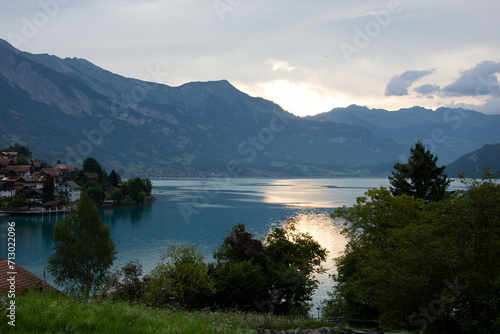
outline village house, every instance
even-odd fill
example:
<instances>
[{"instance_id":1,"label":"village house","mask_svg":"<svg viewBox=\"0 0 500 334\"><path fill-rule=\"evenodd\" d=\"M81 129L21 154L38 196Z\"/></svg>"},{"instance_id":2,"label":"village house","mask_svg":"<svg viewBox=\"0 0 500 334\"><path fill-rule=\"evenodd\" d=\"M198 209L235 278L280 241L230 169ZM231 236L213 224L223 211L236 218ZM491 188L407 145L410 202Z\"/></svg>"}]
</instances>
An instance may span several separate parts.
<instances>
[{"instance_id":1,"label":"village house","mask_svg":"<svg viewBox=\"0 0 500 334\"><path fill-rule=\"evenodd\" d=\"M52 168L61 170L62 174L65 175L69 175L74 172L77 172L77 167L74 167L69 164L55 164L57 165L53 165Z\"/></svg>"},{"instance_id":2,"label":"village house","mask_svg":"<svg viewBox=\"0 0 500 334\"><path fill-rule=\"evenodd\" d=\"M0 172L0 179L3 178L11 178L16 177L17 173L11 170L3 169L1 169Z\"/></svg>"},{"instance_id":3,"label":"village house","mask_svg":"<svg viewBox=\"0 0 500 334\"><path fill-rule=\"evenodd\" d=\"M2 179L1 178L0 182L4 182L8 184L12 185L13 188L15 192L16 192L23 189L24 187L24 179L21 177L6 177Z\"/></svg>"},{"instance_id":4,"label":"village house","mask_svg":"<svg viewBox=\"0 0 500 334\"><path fill-rule=\"evenodd\" d=\"M15 194L14 188L13 184L8 183L0 180L0 197L13 197Z\"/></svg>"},{"instance_id":5,"label":"village house","mask_svg":"<svg viewBox=\"0 0 500 334\"><path fill-rule=\"evenodd\" d=\"M81 195L83 192L83 188L73 181L67 181L62 184L56 188L56 191L61 195L66 197L70 199L71 203L79 200Z\"/></svg>"},{"instance_id":6,"label":"village house","mask_svg":"<svg viewBox=\"0 0 500 334\"><path fill-rule=\"evenodd\" d=\"M4 169L5 167L10 165L14 165L14 161L11 158L7 157L2 157L4 156L0 157L0 169Z\"/></svg>"},{"instance_id":7,"label":"village house","mask_svg":"<svg viewBox=\"0 0 500 334\"><path fill-rule=\"evenodd\" d=\"M42 174L34 174L36 175L29 176L24 178L24 189L36 189L40 190L43 189L43 183L45 179L44 175Z\"/></svg>"},{"instance_id":8,"label":"village house","mask_svg":"<svg viewBox=\"0 0 500 334\"><path fill-rule=\"evenodd\" d=\"M31 190L26 191L26 200L34 201L38 203L38 204L42 204L43 202L43 192L40 190L31 189Z\"/></svg>"},{"instance_id":9,"label":"village house","mask_svg":"<svg viewBox=\"0 0 500 334\"><path fill-rule=\"evenodd\" d=\"M62 205L60 202L56 201L49 201L42 204L44 210L50 212L50 211L54 212L55 210L57 213L57 210L61 209Z\"/></svg>"},{"instance_id":10,"label":"village house","mask_svg":"<svg viewBox=\"0 0 500 334\"><path fill-rule=\"evenodd\" d=\"M56 187L61 184L61 181L63 177L61 169L53 168L42 168L41 171L42 175L43 173L51 175L53 177L54 181Z\"/></svg>"},{"instance_id":11,"label":"village house","mask_svg":"<svg viewBox=\"0 0 500 334\"><path fill-rule=\"evenodd\" d=\"M29 161L33 167L33 168L35 172L39 172L40 171L42 167L42 163L38 160L33 158L30 158Z\"/></svg>"},{"instance_id":12,"label":"village house","mask_svg":"<svg viewBox=\"0 0 500 334\"><path fill-rule=\"evenodd\" d=\"M16 175L23 178L31 175L32 174L33 166L29 165L21 165L19 166L9 165L4 168L5 170L14 172Z\"/></svg>"},{"instance_id":13,"label":"village house","mask_svg":"<svg viewBox=\"0 0 500 334\"><path fill-rule=\"evenodd\" d=\"M18 191L23 189L24 185L24 179L21 177L5 177L1 179L0 180L0 184L2 184L2 193L1 191L2 197L13 197L17 192Z\"/></svg>"},{"instance_id":14,"label":"village house","mask_svg":"<svg viewBox=\"0 0 500 334\"><path fill-rule=\"evenodd\" d=\"M17 159L18 153L16 152L1 152L1 154L4 158L5 157L12 159L15 164L17 161Z\"/></svg>"},{"instance_id":15,"label":"village house","mask_svg":"<svg viewBox=\"0 0 500 334\"><path fill-rule=\"evenodd\" d=\"M88 173L84 173L84 175L86 179L86 180L90 180L99 181L99 177L98 173L92 172L86 172Z\"/></svg>"}]
</instances>

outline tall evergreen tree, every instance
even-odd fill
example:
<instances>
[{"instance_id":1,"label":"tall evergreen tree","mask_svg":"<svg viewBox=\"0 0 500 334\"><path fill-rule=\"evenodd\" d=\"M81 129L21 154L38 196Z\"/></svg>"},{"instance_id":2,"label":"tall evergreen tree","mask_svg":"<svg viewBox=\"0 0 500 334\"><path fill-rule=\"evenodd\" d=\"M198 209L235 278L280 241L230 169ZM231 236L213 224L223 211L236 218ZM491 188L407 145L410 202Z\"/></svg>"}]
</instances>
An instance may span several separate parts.
<instances>
[{"instance_id":1,"label":"tall evergreen tree","mask_svg":"<svg viewBox=\"0 0 500 334\"><path fill-rule=\"evenodd\" d=\"M54 229L53 240L54 244L53 248L54 252L50 257L47 269L55 278L56 283L63 286L69 291L88 299L98 290L99 286L103 286L106 281L108 271L116 256L115 245L111 237L111 228L103 224L95 204L88 195L83 194L80 199L76 210L68 215L62 220L58 221Z\"/></svg>"},{"instance_id":2,"label":"tall evergreen tree","mask_svg":"<svg viewBox=\"0 0 500 334\"><path fill-rule=\"evenodd\" d=\"M110 174L109 176L111 184L111 186L116 187L117 187L120 180L121 180L120 175L116 173L114 169L113 169Z\"/></svg>"},{"instance_id":3,"label":"tall evergreen tree","mask_svg":"<svg viewBox=\"0 0 500 334\"><path fill-rule=\"evenodd\" d=\"M50 174L46 173L45 178L43 182L42 195L42 200L44 203L53 200L54 196L55 187L53 178Z\"/></svg>"},{"instance_id":4,"label":"tall evergreen tree","mask_svg":"<svg viewBox=\"0 0 500 334\"><path fill-rule=\"evenodd\" d=\"M438 167L436 163L438 159L418 140L411 150L408 163L397 163L393 166L395 170L389 178L391 192L393 196L406 194L414 198L420 198L427 202L432 201L439 201L445 196L446 190L452 180L447 180L447 176L444 172L446 166Z\"/></svg>"}]
</instances>

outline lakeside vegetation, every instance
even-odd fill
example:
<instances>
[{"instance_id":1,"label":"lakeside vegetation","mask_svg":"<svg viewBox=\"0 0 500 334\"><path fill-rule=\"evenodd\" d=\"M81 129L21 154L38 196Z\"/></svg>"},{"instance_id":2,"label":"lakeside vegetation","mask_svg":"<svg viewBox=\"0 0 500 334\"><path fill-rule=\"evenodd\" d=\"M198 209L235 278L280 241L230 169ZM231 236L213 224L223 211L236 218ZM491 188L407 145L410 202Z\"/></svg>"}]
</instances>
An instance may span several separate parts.
<instances>
[{"instance_id":1,"label":"lakeside vegetation","mask_svg":"<svg viewBox=\"0 0 500 334\"><path fill-rule=\"evenodd\" d=\"M500 184L494 180L499 175L486 171L482 180L461 178L467 189L449 193L444 192L448 182L445 175L438 176L442 169L435 166L435 158L422 146L417 144L408 163L396 165L396 171L391 178L391 191L383 187L367 191L363 197L358 197L355 206L338 208L331 217L345 220L345 227L342 232L348 241L344 252L336 261L338 273L333 276L334 283L330 298L323 305L323 315L376 320L382 325L393 328L402 328L428 333L500 333L500 201Z\"/></svg>"}]
</instances>

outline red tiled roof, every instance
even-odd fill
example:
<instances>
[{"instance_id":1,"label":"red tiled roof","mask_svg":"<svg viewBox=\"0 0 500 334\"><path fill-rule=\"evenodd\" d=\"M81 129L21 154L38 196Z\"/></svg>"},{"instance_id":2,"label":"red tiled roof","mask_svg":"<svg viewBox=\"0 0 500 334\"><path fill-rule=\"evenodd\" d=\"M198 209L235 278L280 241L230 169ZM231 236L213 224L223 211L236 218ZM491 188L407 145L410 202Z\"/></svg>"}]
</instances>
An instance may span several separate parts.
<instances>
[{"instance_id":1,"label":"red tiled roof","mask_svg":"<svg viewBox=\"0 0 500 334\"><path fill-rule=\"evenodd\" d=\"M32 176L28 176L24 178L25 182L34 182L32 183L43 182L45 180L45 176L41 175L36 175Z\"/></svg>"},{"instance_id":2,"label":"red tiled roof","mask_svg":"<svg viewBox=\"0 0 500 334\"><path fill-rule=\"evenodd\" d=\"M43 286L43 279L41 279L27 270L16 264L15 264L13 269L9 268L8 258L3 258L5 259L0 259L0 293L8 293L10 289L10 283L8 280L11 276L15 276L16 295L32 287ZM55 288L46 282L45 289L49 289L53 291L60 292Z\"/></svg>"},{"instance_id":3,"label":"red tiled roof","mask_svg":"<svg viewBox=\"0 0 500 334\"><path fill-rule=\"evenodd\" d=\"M63 169L67 169L71 170L73 167L69 164L55 164L57 165L52 165L52 168Z\"/></svg>"},{"instance_id":4,"label":"red tiled roof","mask_svg":"<svg viewBox=\"0 0 500 334\"><path fill-rule=\"evenodd\" d=\"M30 171L32 166L30 165L21 165L17 166L6 166L5 169L7 170L11 170L17 172L25 172Z\"/></svg>"},{"instance_id":5,"label":"red tiled roof","mask_svg":"<svg viewBox=\"0 0 500 334\"><path fill-rule=\"evenodd\" d=\"M86 178L87 179L93 178L94 179L99 180L99 178L98 173L92 172L86 172L88 173L84 173L84 175Z\"/></svg>"},{"instance_id":6,"label":"red tiled roof","mask_svg":"<svg viewBox=\"0 0 500 334\"><path fill-rule=\"evenodd\" d=\"M51 174L49 175L53 176L57 176L61 175L62 171L62 170L54 168L43 168L41 169L41 173Z\"/></svg>"},{"instance_id":7,"label":"red tiled roof","mask_svg":"<svg viewBox=\"0 0 500 334\"><path fill-rule=\"evenodd\" d=\"M4 166L9 165L12 163L12 159L8 157L0 157L0 165Z\"/></svg>"},{"instance_id":8,"label":"red tiled roof","mask_svg":"<svg viewBox=\"0 0 500 334\"><path fill-rule=\"evenodd\" d=\"M19 177L5 177L0 180L3 182L9 183L24 182L24 178L17 176Z\"/></svg>"}]
</instances>

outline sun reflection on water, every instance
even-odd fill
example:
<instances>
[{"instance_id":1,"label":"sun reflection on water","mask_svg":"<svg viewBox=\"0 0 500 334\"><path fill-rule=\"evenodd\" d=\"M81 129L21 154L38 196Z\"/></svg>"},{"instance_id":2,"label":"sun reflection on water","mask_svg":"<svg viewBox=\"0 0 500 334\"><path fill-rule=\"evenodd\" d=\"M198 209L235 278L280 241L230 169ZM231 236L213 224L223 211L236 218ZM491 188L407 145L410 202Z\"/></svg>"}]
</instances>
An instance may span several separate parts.
<instances>
[{"instance_id":1,"label":"sun reflection on water","mask_svg":"<svg viewBox=\"0 0 500 334\"><path fill-rule=\"evenodd\" d=\"M283 205L295 208L334 208L352 204L357 196L362 195L364 191L373 187L364 184L373 184L374 181L369 179L354 180L350 179L276 179L269 182L262 193L265 195L264 200L266 203ZM385 179L378 183L382 186L386 184Z\"/></svg>"},{"instance_id":2,"label":"sun reflection on water","mask_svg":"<svg viewBox=\"0 0 500 334\"><path fill-rule=\"evenodd\" d=\"M313 296L313 300L318 303L327 297L327 292L331 291L333 281L329 276L336 273L336 269L334 259L339 256L344 249L347 242L345 237L340 233L343 226L343 221L339 220L335 220L330 217L330 213L328 209L322 210L319 214L317 209L312 209L304 208L301 212L288 218L295 222L295 227L297 231L310 234L322 247L326 248L328 252L327 259L323 265L326 270L324 274L316 275L321 284ZM288 220L282 222L280 227L285 228L289 228Z\"/></svg>"}]
</instances>

